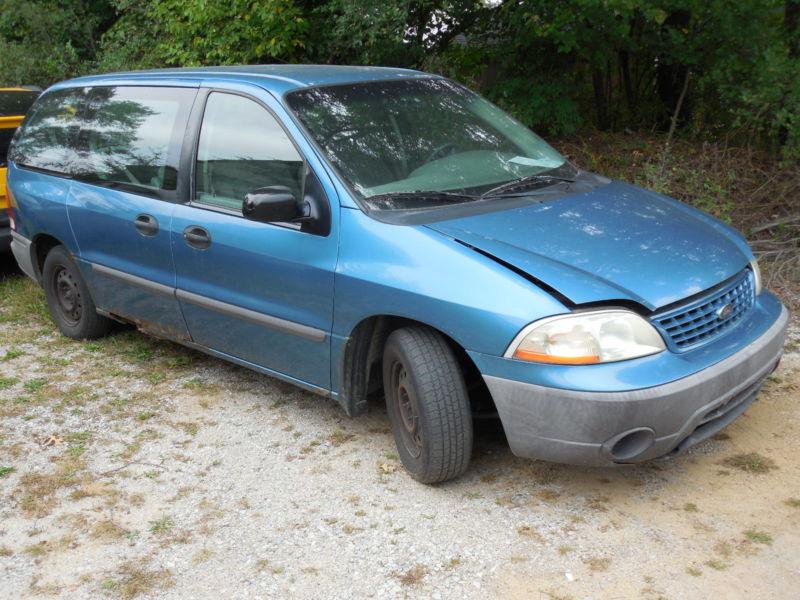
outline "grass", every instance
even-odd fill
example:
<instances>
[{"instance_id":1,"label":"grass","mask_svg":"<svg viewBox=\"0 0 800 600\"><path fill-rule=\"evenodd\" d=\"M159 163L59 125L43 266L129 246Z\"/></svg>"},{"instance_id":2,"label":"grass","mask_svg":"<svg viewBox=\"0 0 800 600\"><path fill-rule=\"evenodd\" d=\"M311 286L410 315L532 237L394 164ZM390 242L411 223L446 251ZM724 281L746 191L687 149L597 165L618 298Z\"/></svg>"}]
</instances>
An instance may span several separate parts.
<instances>
[{"instance_id":1,"label":"grass","mask_svg":"<svg viewBox=\"0 0 800 600\"><path fill-rule=\"evenodd\" d=\"M702 572L698 567L694 566L689 566L687 567L686 568L686 573L693 577L700 577L702 574Z\"/></svg>"},{"instance_id":2,"label":"grass","mask_svg":"<svg viewBox=\"0 0 800 600\"><path fill-rule=\"evenodd\" d=\"M532 527L528 525L522 525L517 527L517 532L520 536L525 538L532 539L538 542L543 542L545 541L541 534L537 530Z\"/></svg>"},{"instance_id":3,"label":"grass","mask_svg":"<svg viewBox=\"0 0 800 600\"><path fill-rule=\"evenodd\" d=\"M684 511L694 513L699 512L699 510L696 504L691 502L689 502L684 505L683 509Z\"/></svg>"},{"instance_id":4,"label":"grass","mask_svg":"<svg viewBox=\"0 0 800 600\"><path fill-rule=\"evenodd\" d=\"M4 362L9 361L24 355L26 353L16 348L10 348L1 358L0 356L0 361Z\"/></svg>"},{"instance_id":5,"label":"grass","mask_svg":"<svg viewBox=\"0 0 800 600\"><path fill-rule=\"evenodd\" d=\"M196 565L208 561L213 555L213 551L207 548L202 548L195 553L192 557L192 563Z\"/></svg>"},{"instance_id":6,"label":"grass","mask_svg":"<svg viewBox=\"0 0 800 600\"><path fill-rule=\"evenodd\" d=\"M704 564L709 567L717 571L723 571L729 568L729 564L717 559L712 559L705 562Z\"/></svg>"},{"instance_id":7,"label":"grass","mask_svg":"<svg viewBox=\"0 0 800 600\"><path fill-rule=\"evenodd\" d=\"M586 564L590 571L595 572L600 572L607 571L611 564L612 560L610 557L593 557L588 559L584 560L584 564Z\"/></svg>"},{"instance_id":8,"label":"grass","mask_svg":"<svg viewBox=\"0 0 800 600\"><path fill-rule=\"evenodd\" d=\"M45 556L50 550L50 548L47 541L42 541L37 543L29 545L25 547L24 552L30 556L35 558L39 558Z\"/></svg>"},{"instance_id":9,"label":"grass","mask_svg":"<svg viewBox=\"0 0 800 600\"><path fill-rule=\"evenodd\" d=\"M100 586L102 590L114 592L123 600L131 600L141 595L150 595L153 591L166 589L174 585L174 580L170 571L166 569L153 570L144 565L139 561L130 561L121 565L117 570L115 577L104 580Z\"/></svg>"},{"instance_id":10,"label":"grass","mask_svg":"<svg viewBox=\"0 0 800 600\"><path fill-rule=\"evenodd\" d=\"M721 464L733 468L746 472L754 474L765 474L778 468L774 461L770 458L764 456L756 452L738 454L724 459Z\"/></svg>"},{"instance_id":11,"label":"grass","mask_svg":"<svg viewBox=\"0 0 800 600\"><path fill-rule=\"evenodd\" d=\"M173 519L167 515L153 521L149 521L149 531L155 535L165 535L173 529L174 525Z\"/></svg>"},{"instance_id":12,"label":"grass","mask_svg":"<svg viewBox=\"0 0 800 600\"><path fill-rule=\"evenodd\" d=\"M6 466L0 466L0 478L6 477L7 476L15 472L17 468Z\"/></svg>"},{"instance_id":13,"label":"grass","mask_svg":"<svg viewBox=\"0 0 800 600\"><path fill-rule=\"evenodd\" d=\"M15 496L20 497L20 507L25 515L31 517L43 517L50 513L56 502L56 496L62 490L79 486L84 479L85 462L80 458L68 454L57 460L55 470L48 473L30 473L23 475L15 492Z\"/></svg>"},{"instance_id":14,"label":"grass","mask_svg":"<svg viewBox=\"0 0 800 600\"><path fill-rule=\"evenodd\" d=\"M416 586L420 584L429 571L425 565L417 564L403 572L392 572L391 575L399 581L403 586Z\"/></svg>"},{"instance_id":15,"label":"grass","mask_svg":"<svg viewBox=\"0 0 800 600\"><path fill-rule=\"evenodd\" d=\"M765 532L752 528L750 529L746 530L745 529L744 534L747 539L752 542L767 545L772 545L773 541L772 536Z\"/></svg>"},{"instance_id":16,"label":"grass","mask_svg":"<svg viewBox=\"0 0 800 600\"><path fill-rule=\"evenodd\" d=\"M345 432L339 429L335 429L328 437L328 441L334 446L339 446L356 438L355 434Z\"/></svg>"},{"instance_id":17,"label":"grass","mask_svg":"<svg viewBox=\"0 0 800 600\"><path fill-rule=\"evenodd\" d=\"M91 530L90 535L93 539L110 540L116 540L125 537L129 532L125 529L108 518L95 523Z\"/></svg>"},{"instance_id":18,"label":"grass","mask_svg":"<svg viewBox=\"0 0 800 600\"><path fill-rule=\"evenodd\" d=\"M47 379L41 378L34 378L24 382L23 386L26 391L30 393L35 393L39 391L46 386L48 382Z\"/></svg>"},{"instance_id":19,"label":"grass","mask_svg":"<svg viewBox=\"0 0 800 600\"><path fill-rule=\"evenodd\" d=\"M43 291L36 283L26 277L8 277L0 281L0 298L4 299L0 307L0 323L27 323L52 325Z\"/></svg>"},{"instance_id":20,"label":"grass","mask_svg":"<svg viewBox=\"0 0 800 600\"><path fill-rule=\"evenodd\" d=\"M14 385L19 382L18 378L12 377L8 377L0 376L0 390L8 389Z\"/></svg>"}]
</instances>

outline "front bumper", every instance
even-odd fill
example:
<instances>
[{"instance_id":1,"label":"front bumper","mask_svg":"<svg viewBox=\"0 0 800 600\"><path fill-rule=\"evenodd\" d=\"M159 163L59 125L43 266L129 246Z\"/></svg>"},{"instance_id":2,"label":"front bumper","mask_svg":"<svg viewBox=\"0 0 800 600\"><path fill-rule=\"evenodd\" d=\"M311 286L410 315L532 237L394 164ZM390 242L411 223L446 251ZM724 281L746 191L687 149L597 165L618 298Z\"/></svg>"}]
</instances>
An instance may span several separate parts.
<instances>
[{"instance_id":1,"label":"front bumper","mask_svg":"<svg viewBox=\"0 0 800 600\"><path fill-rule=\"evenodd\" d=\"M563 463L602 466L617 463L638 462L683 451L718 432L741 414L755 399L764 381L777 365L782 354L788 321L788 311L782 307L779 317L763 334L737 353L697 373L662 385L620 392L596 392L560 389L488 375L484 379L492 395L513 453L519 456Z\"/></svg>"}]
</instances>

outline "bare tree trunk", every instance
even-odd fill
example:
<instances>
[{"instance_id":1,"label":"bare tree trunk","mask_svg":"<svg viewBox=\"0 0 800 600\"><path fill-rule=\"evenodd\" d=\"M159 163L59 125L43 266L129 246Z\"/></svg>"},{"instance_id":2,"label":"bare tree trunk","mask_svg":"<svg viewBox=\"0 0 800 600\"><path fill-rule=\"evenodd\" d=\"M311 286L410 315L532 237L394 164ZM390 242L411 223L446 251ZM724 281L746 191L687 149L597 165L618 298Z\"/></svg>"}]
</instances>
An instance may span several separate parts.
<instances>
[{"instance_id":1,"label":"bare tree trunk","mask_svg":"<svg viewBox=\"0 0 800 600\"><path fill-rule=\"evenodd\" d=\"M662 180L667 159L671 148L671 144L680 114L687 92L691 75L691 71L687 69L682 88L671 119L670 125L662 155L659 171L659 180Z\"/></svg>"},{"instance_id":2,"label":"bare tree trunk","mask_svg":"<svg viewBox=\"0 0 800 600\"><path fill-rule=\"evenodd\" d=\"M603 72L597 68L592 72L592 77L597 115L597 121L598 127L602 130L607 130L610 126L607 101L605 89Z\"/></svg>"},{"instance_id":3,"label":"bare tree trunk","mask_svg":"<svg viewBox=\"0 0 800 600\"><path fill-rule=\"evenodd\" d=\"M636 107L635 106L636 102L633 87L630 70L630 56L627 50L619 50L619 56L620 74L625 95L627 107L631 117L635 114Z\"/></svg>"}]
</instances>

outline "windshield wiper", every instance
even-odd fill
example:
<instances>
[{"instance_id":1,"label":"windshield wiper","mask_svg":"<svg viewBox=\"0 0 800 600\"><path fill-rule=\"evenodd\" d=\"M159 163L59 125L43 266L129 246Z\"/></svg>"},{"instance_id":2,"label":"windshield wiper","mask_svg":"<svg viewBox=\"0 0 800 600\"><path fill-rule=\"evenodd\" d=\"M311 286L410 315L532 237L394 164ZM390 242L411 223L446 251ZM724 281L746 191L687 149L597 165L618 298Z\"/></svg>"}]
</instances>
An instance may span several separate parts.
<instances>
[{"instance_id":1,"label":"windshield wiper","mask_svg":"<svg viewBox=\"0 0 800 600\"><path fill-rule=\"evenodd\" d=\"M411 191L409 192L392 192L370 196L365 199L370 202L379 201L396 201L405 199L422 200L430 200L436 202L461 202L481 199L483 196L472 194L455 192L439 191Z\"/></svg>"},{"instance_id":2,"label":"windshield wiper","mask_svg":"<svg viewBox=\"0 0 800 600\"><path fill-rule=\"evenodd\" d=\"M575 179L547 174L535 174L510 181L495 187L483 193L479 199L508 195L504 193L531 183L542 183L549 185L563 182L570 183L574 183ZM523 196L523 193L518 194Z\"/></svg>"}]
</instances>

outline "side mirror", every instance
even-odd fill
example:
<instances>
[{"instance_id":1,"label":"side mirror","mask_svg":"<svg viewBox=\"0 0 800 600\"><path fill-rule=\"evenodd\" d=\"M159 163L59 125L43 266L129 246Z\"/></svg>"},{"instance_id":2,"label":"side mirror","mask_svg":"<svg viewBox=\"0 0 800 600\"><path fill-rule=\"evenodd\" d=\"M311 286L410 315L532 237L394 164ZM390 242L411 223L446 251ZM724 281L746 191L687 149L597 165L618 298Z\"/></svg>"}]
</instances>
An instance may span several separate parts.
<instances>
[{"instance_id":1,"label":"side mirror","mask_svg":"<svg viewBox=\"0 0 800 600\"><path fill-rule=\"evenodd\" d=\"M302 220L308 216L298 202L291 190L285 186L271 186L256 189L246 195L242 208L243 216L247 219L266 223L279 222L294 222Z\"/></svg>"}]
</instances>

